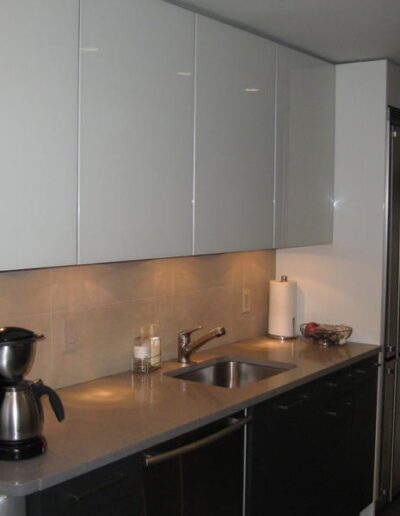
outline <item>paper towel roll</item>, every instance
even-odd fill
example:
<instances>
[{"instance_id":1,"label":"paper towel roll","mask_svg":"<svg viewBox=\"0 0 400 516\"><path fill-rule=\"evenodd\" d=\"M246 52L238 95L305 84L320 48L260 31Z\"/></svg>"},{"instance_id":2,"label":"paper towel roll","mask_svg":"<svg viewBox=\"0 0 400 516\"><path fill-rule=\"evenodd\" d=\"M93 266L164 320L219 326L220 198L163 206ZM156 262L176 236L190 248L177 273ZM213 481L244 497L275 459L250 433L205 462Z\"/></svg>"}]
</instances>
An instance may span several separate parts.
<instances>
[{"instance_id":1,"label":"paper towel roll","mask_svg":"<svg viewBox=\"0 0 400 516\"><path fill-rule=\"evenodd\" d=\"M283 276L281 281L274 280L270 281L269 323L269 334L272 336L287 338L295 337L296 333L296 326L295 322L296 314L297 283L293 281L289 281Z\"/></svg>"}]
</instances>

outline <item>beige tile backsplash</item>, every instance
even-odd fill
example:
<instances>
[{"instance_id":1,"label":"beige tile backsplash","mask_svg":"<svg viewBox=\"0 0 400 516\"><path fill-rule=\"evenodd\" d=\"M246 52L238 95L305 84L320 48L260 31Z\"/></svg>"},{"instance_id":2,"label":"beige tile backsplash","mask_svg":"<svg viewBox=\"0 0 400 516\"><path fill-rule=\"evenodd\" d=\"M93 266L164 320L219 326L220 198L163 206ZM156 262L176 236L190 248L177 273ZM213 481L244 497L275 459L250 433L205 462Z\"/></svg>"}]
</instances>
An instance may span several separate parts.
<instances>
[{"instance_id":1,"label":"beige tile backsplash","mask_svg":"<svg viewBox=\"0 0 400 516\"><path fill-rule=\"evenodd\" d=\"M275 275L275 251L259 251L255 252L84 266L0 273L0 324L26 327L46 335L46 339L38 343L38 351L30 378L40 377L54 387L66 386L129 369L133 337L139 333L140 326L154 322L160 325L163 359L176 357L177 331L201 325L208 329L216 325L225 325L228 335L208 345L213 346L266 333L267 326L268 284ZM243 315L241 302L243 287L251 290L251 311Z\"/></svg>"}]
</instances>

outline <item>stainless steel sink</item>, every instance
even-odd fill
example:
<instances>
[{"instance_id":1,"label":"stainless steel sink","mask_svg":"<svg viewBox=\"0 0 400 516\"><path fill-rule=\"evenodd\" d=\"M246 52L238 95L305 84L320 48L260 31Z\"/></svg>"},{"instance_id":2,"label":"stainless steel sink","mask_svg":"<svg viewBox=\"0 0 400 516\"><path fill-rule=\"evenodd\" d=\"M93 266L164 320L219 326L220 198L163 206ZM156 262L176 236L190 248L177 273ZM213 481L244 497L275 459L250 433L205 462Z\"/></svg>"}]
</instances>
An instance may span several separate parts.
<instances>
[{"instance_id":1,"label":"stainless steel sink","mask_svg":"<svg viewBox=\"0 0 400 516\"><path fill-rule=\"evenodd\" d=\"M191 366L182 370L165 373L169 376L185 380L191 381L228 388L239 388L257 382L284 372L295 367L293 364L285 364L277 362L256 362L252 360L233 358L222 358L213 361Z\"/></svg>"}]
</instances>

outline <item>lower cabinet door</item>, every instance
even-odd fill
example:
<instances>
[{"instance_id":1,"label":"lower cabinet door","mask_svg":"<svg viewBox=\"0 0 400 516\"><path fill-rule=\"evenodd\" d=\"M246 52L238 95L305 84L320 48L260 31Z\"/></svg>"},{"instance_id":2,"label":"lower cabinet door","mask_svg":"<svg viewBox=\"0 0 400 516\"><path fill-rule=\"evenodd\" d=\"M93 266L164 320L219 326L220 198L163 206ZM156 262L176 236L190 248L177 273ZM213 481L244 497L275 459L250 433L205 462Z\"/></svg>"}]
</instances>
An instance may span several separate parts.
<instances>
[{"instance_id":1,"label":"lower cabinet door","mask_svg":"<svg viewBox=\"0 0 400 516\"><path fill-rule=\"evenodd\" d=\"M329 376L281 396L258 405L254 409L254 414L249 443L247 516L355 516L359 513L354 511L354 503L352 486L354 482L352 465L354 453L353 430L354 405L352 385L348 371L342 374Z\"/></svg>"},{"instance_id":2,"label":"lower cabinet door","mask_svg":"<svg viewBox=\"0 0 400 516\"><path fill-rule=\"evenodd\" d=\"M140 490L142 470L142 463L140 454L116 462L27 497L27 516L141 516L141 499Z\"/></svg>"},{"instance_id":3,"label":"lower cabinet door","mask_svg":"<svg viewBox=\"0 0 400 516\"><path fill-rule=\"evenodd\" d=\"M247 420L242 416L222 421L168 442L147 452L145 456L145 467L143 487L143 504L145 516L242 516L243 498L244 426Z\"/></svg>"},{"instance_id":4,"label":"lower cabinet door","mask_svg":"<svg viewBox=\"0 0 400 516\"><path fill-rule=\"evenodd\" d=\"M374 463L375 457L375 441L376 419L377 395L377 358L375 357L355 365L352 369L352 373L354 380L354 414L352 440L352 456L351 469L352 481L350 484L352 488L351 495L351 499L353 510L353 514L357 514L373 502ZM400 466L396 465L398 471L400 476Z\"/></svg>"},{"instance_id":5,"label":"lower cabinet door","mask_svg":"<svg viewBox=\"0 0 400 516\"><path fill-rule=\"evenodd\" d=\"M183 457L182 470L184 512L184 516L242 516L243 486L243 433L235 432L211 444L206 449L199 449Z\"/></svg>"},{"instance_id":6,"label":"lower cabinet door","mask_svg":"<svg viewBox=\"0 0 400 516\"><path fill-rule=\"evenodd\" d=\"M316 475L313 451L315 432L319 430L315 427L315 414L312 393L305 389L301 389L260 404L254 408L253 417L249 438L247 516L313 516L314 492L313 483Z\"/></svg>"},{"instance_id":7,"label":"lower cabinet door","mask_svg":"<svg viewBox=\"0 0 400 516\"><path fill-rule=\"evenodd\" d=\"M314 458L314 465L309 481L313 491L312 497L313 501L311 505L313 509L311 514L329 516L356 516L351 501L351 488L353 480L351 474L353 403L353 396L351 391L329 400L322 399L320 404L316 406L315 421L316 425L313 431L314 446L310 450Z\"/></svg>"},{"instance_id":8,"label":"lower cabinet door","mask_svg":"<svg viewBox=\"0 0 400 516\"><path fill-rule=\"evenodd\" d=\"M181 484L182 458L178 456L163 462L146 467L143 486L143 516L170 516L174 515L178 516L182 516L182 499ZM157 449L158 453L161 450Z\"/></svg>"},{"instance_id":9,"label":"lower cabinet door","mask_svg":"<svg viewBox=\"0 0 400 516\"><path fill-rule=\"evenodd\" d=\"M322 378L288 393L255 406L253 410L253 420L250 428L248 446L247 516L356 516L372 502L373 492L377 382L376 358L371 358Z\"/></svg>"}]
</instances>

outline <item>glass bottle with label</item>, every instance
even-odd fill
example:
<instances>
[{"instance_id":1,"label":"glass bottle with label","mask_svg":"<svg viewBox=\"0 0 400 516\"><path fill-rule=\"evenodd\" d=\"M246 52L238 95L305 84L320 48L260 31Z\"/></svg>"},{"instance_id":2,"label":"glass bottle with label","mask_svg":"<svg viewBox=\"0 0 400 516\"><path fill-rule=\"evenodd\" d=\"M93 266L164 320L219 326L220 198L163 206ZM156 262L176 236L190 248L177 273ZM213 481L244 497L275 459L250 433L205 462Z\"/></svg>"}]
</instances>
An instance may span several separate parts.
<instances>
[{"instance_id":1,"label":"glass bottle with label","mask_svg":"<svg viewBox=\"0 0 400 516\"><path fill-rule=\"evenodd\" d=\"M142 373L146 374L157 369L161 366L161 345L160 338L158 334L158 325L152 324L148 327L141 327L141 335L135 338L134 341L132 363L132 372Z\"/></svg>"}]
</instances>

